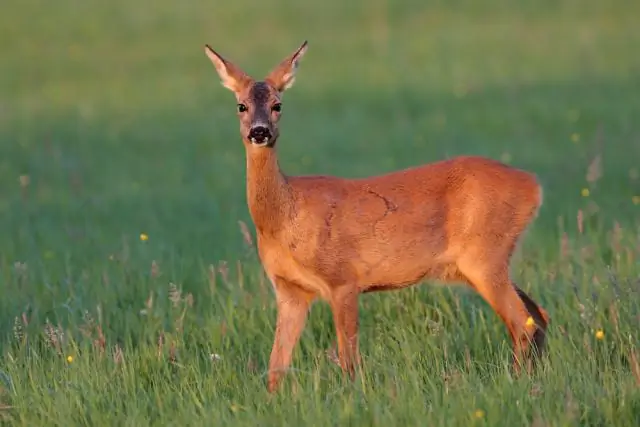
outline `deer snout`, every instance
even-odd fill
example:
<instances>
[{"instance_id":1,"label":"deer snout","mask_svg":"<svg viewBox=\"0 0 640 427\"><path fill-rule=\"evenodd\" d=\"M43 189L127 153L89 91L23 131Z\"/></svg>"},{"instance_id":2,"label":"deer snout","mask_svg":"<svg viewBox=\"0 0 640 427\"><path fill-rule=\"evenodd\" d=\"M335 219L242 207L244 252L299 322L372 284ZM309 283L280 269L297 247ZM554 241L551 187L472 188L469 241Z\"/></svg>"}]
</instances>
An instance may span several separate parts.
<instances>
[{"instance_id":1,"label":"deer snout","mask_svg":"<svg viewBox=\"0 0 640 427\"><path fill-rule=\"evenodd\" d=\"M269 128L263 125L256 125L251 128L249 132L249 140L253 143L260 144L264 144L268 143L272 136L271 132Z\"/></svg>"}]
</instances>

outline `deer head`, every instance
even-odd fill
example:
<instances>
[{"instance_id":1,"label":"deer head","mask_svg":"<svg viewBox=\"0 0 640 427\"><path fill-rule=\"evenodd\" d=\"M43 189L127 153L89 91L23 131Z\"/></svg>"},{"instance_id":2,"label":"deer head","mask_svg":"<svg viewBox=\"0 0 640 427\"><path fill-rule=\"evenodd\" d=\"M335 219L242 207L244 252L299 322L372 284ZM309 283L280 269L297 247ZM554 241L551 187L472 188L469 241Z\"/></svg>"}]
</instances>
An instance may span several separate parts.
<instances>
[{"instance_id":1,"label":"deer head","mask_svg":"<svg viewBox=\"0 0 640 427\"><path fill-rule=\"evenodd\" d=\"M237 102L237 111L240 123L240 132L245 145L257 147L274 147L279 135L278 123L282 110L282 93L293 85L299 61L307 50L306 40L295 52L285 59L268 74L263 81L256 81L245 73L237 66L214 51L209 45L205 45L205 52L215 67L224 87L234 92Z\"/></svg>"}]
</instances>

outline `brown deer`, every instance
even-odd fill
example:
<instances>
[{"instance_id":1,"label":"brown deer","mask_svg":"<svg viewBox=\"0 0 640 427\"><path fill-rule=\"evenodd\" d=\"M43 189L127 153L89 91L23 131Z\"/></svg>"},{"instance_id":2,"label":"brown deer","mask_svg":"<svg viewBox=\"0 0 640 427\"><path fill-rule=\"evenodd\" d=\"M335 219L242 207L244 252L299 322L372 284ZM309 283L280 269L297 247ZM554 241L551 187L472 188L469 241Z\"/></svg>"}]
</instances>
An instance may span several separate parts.
<instances>
[{"instance_id":1,"label":"brown deer","mask_svg":"<svg viewBox=\"0 0 640 427\"><path fill-rule=\"evenodd\" d=\"M268 391L276 391L283 373L290 365L293 351L304 327L310 305L317 298L330 303L335 325L340 367L353 379L360 360L358 345L358 296L363 293L404 288L428 279L444 282L466 283L480 294L504 322L512 339L515 372L523 361L531 362L543 347L550 316L510 280L509 263L521 235L536 216L542 201L542 191L535 175L484 157L463 156L368 178L351 179L329 176L288 176L280 169L276 152L279 135L278 123L282 113L281 94L293 84L298 63L307 50L307 41L283 61L262 81L256 81L206 45L205 52L215 67L223 85L235 93L241 134L246 153L248 207L256 229L258 253L264 269L274 288L277 304L275 337L269 363Z\"/></svg>"}]
</instances>

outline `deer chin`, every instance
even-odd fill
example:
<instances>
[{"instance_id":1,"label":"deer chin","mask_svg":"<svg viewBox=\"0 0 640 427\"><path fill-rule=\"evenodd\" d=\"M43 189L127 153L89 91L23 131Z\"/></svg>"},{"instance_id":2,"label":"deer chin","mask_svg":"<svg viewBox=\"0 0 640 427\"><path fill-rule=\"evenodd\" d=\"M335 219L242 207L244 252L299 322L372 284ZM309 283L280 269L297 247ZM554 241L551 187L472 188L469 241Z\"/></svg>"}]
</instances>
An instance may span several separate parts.
<instances>
[{"instance_id":1,"label":"deer chin","mask_svg":"<svg viewBox=\"0 0 640 427\"><path fill-rule=\"evenodd\" d=\"M254 138L249 138L249 142L254 146L259 148L262 147L269 147L273 146L274 140L274 138L266 138L263 140L259 142Z\"/></svg>"}]
</instances>

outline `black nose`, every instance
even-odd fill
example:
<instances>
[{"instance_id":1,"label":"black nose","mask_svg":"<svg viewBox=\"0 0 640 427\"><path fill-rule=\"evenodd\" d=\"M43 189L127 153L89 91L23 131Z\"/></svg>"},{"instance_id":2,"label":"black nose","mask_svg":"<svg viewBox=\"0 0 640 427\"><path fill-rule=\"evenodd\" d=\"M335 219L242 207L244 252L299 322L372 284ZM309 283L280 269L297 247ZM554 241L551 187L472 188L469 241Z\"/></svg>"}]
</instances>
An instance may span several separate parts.
<instances>
[{"instance_id":1,"label":"black nose","mask_svg":"<svg viewBox=\"0 0 640 427\"><path fill-rule=\"evenodd\" d=\"M250 129L249 138L252 142L261 143L271 138L271 134L270 130L266 127L262 126L257 126Z\"/></svg>"}]
</instances>

